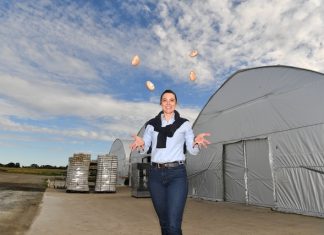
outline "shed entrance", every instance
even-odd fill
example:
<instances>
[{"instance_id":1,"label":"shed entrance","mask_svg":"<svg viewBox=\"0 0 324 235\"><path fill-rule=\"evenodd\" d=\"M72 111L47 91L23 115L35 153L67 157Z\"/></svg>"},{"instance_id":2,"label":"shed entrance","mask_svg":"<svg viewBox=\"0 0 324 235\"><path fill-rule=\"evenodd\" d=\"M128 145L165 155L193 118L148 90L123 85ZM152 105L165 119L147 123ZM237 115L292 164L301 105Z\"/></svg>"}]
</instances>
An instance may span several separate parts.
<instances>
[{"instance_id":1,"label":"shed entrance","mask_svg":"<svg viewBox=\"0 0 324 235\"><path fill-rule=\"evenodd\" d=\"M274 206L273 182L269 158L269 148L267 139L256 139L254 140L245 140L238 142L225 145L223 157L224 161L224 196L225 201L244 203L269 207Z\"/></svg>"}]
</instances>

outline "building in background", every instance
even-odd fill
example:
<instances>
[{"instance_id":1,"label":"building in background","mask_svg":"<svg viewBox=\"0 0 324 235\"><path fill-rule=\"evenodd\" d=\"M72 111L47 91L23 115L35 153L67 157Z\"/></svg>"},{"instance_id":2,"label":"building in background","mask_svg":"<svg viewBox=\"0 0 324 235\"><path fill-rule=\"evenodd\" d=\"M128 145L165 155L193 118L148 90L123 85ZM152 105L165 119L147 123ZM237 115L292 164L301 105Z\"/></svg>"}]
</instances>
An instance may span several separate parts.
<instances>
[{"instance_id":1,"label":"building in background","mask_svg":"<svg viewBox=\"0 0 324 235\"><path fill-rule=\"evenodd\" d=\"M324 74L299 68L284 66L267 66L239 71L232 75L210 99L200 113L193 126L194 133L211 132L210 139L212 143L207 149L202 149L198 156L187 155L187 166L189 181L189 194L193 197L201 198L210 200L236 202L269 207L282 211L315 216L324 217L324 110L323 106L324 96Z\"/></svg>"}]
</instances>

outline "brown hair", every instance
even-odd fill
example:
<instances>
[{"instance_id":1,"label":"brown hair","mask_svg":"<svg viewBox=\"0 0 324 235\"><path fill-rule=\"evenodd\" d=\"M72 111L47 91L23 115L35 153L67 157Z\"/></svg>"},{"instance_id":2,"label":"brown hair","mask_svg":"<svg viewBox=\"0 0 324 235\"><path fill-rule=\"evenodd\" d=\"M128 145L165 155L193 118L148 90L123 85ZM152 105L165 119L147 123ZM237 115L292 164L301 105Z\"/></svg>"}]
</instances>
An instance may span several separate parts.
<instances>
[{"instance_id":1,"label":"brown hair","mask_svg":"<svg viewBox=\"0 0 324 235\"><path fill-rule=\"evenodd\" d=\"M161 94L160 99L160 104L162 104L162 98L164 94L169 93L173 94L175 96L176 104L177 102L177 97L175 92L169 89L166 90Z\"/></svg>"}]
</instances>

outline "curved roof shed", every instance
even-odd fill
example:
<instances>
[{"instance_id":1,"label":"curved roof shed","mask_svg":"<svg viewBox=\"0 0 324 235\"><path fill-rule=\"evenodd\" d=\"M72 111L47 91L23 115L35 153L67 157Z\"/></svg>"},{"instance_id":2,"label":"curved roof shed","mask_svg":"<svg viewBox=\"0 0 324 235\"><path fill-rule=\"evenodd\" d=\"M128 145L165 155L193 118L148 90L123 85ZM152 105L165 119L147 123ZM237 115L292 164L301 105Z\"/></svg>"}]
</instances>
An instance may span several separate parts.
<instances>
[{"instance_id":1,"label":"curved roof shed","mask_svg":"<svg viewBox=\"0 0 324 235\"><path fill-rule=\"evenodd\" d=\"M112 155L117 156L118 160L117 176L118 176L117 180L117 184L124 185L125 183L125 179L128 178L129 180L129 185L131 185L131 164L136 163L140 163L144 157L151 156L148 154L141 154L137 152L139 151L131 151L130 146L133 141L134 140L126 140L117 138L112 144L110 150L109 155ZM145 129L143 125L139 131L138 131L137 135L141 137L142 137Z\"/></svg>"},{"instance_id":2,"label":"curved roof shed","mask_svg":"<svg viewBox=\"0 0 324 235\"><path fill-rule=\"evenodd\" d=\"M110 150L109 155L112 155L117 156L118 160L117 175L118 176L117 180L117 184L123 185L125 181L125 179L129 177L128 175L129 171L130 153L131 152L129 146L132 142L132 140L126 140L116 139L111 146Z\"/></svg>"},{"instance_id":3,"label":"curved roof shed","mask_svg":"<svg viewBox=\"0 0 324 235\"><path fill-rule=\"evenodd\" d=\"M200 113L193 126L194 133L210 132L212 144L206 149L201 150L198 156L187 156L187 165L189 180L189 193L193 196L213 200L222 200L271 207L277 210L324 217L324 110L323 106L324 96L324 74L299 68L284 66L266 66L238 71L227 80L209 100Z\"/></svg>"}]
</instances>

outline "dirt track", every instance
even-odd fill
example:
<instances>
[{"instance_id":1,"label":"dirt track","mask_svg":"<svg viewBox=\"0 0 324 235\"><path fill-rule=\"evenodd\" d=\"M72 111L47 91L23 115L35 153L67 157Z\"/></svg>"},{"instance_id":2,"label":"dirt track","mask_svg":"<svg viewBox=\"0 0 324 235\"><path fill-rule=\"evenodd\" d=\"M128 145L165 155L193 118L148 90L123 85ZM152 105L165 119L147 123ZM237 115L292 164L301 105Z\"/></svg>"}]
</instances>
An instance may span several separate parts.
<instances>
[{"instance_id":1,"label":"dirt track","mask_svg":"<svg viewBox=\"0 0 324 235\"><path fill-rule=\"evenodd\" d=\"M125 187L121 187L116 194L84 194L66 193L62 191L50 189L46 191L40 213L33 224L27 235L54 235L61 234L68 235L72 234L85 235L117 234L130 235L159 234L159 228L156 216L149 198L135 198L131 197L129 188ZM240 234L294 235L299 234L316 235L323 234L324 228L324 219L292 214L288 214L272 211L268 209L229 203L211 202L189 199L185 210L183 226L183 231L185 235Z\"/></svg>"},{"instance_id":2,"label":"dirt track","mask_svg":"<svg viewBox=\"0 0 324 235\"><path fill-rule=\"evenodd\" d=\"M38 206L42 199L44 191L45 191L44 176L31 175L19 174L11 174L0 172L0 235L13 235L24 234L25 231L28 230L39 208Z\"/></svg>"},{"instance_id":3,"label":"dirt track","mask_svg":"<svg viewBox=\"0 0 324 235\"><path fill-rule=\"evenodd\" d=\"M71 234L86 235L116 234L125 235L150 235L159 234L159 228L156 216L149 198L144 198L137 199L130 196L130 189L126 187L119 187L117 193L109 194L89 194L67 193L63 190L47 189L43 198L44 182L44 176L10 174L0 173L0 235L11 235L23 234L32 235L67 235ZM266 208L260 208L238 204L212 202L189 199L185 211L183 225L183 231L185 235L243 234L270 235L294 235L298 234L313 235L324 234L324 219L299 215L276 212Z\"/></svg>"}]
</instances>

